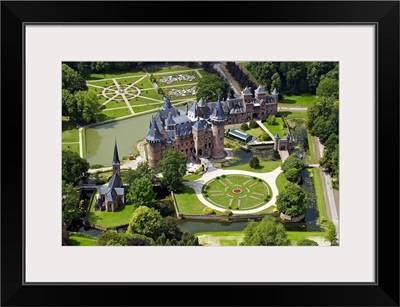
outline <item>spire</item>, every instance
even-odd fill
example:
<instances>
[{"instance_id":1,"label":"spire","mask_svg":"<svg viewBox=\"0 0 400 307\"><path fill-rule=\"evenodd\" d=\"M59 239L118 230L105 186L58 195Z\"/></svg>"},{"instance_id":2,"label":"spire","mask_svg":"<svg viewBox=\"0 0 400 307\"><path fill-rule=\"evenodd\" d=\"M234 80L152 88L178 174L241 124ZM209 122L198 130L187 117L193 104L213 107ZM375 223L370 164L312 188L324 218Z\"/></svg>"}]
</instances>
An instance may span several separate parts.
<instances>
[{"instance_id":1,"label":"spire","mask_svg":"<svg viewBox=\"0 0 400 307\"><path fill-rule=\"evenodd\" d=\"M169 98L167 97L164 98L164 103L162 108L163 110L167 110L171 108L172 106Z\"/></svg>"},{"instance_id":2,"label":"spire","mask_svg":"<svg viewBox=\"0 0 400 307\"><path fill-rule=\"evenodd\" d=\"M273 91L271 94L274 95L279 95L279 93L275 87Z\"/></svg>"},{"instance_id":3,"label":"spire","mask_svg":"<svg viewBox=\"0 0 400 307\"><path fill-rule=\"evenodd\" d=\"M211 120L217 121L219 122L226 121L227 118L225 114L224 113L222 105L220 101L220 97L218 95L218 99L216 107L214 112L211 117Z\"/></svg>"},{"instance_id":4,"label":"spire","mask_svg":"<svg viewBox=\"0 0 400 307\"><path fill-rule=\"evenodd\" d=\"M115 139L114 152L113 159L112 163L113 165L120 164L120 162L118 152L116 138Z\"/></svg>"},{"instance_id":5,"label":"spire","mask_svg":"<svg viewBox=\"0 0 400 307\"><path fill-rule=\"evenodd\" d=\"M151 125L148 133L146 137L147 141L152 142L157 142L161 141L163 137L160 131L159 132L158 126L155 119L152 119Z\"/></svg>"}]
</instances>

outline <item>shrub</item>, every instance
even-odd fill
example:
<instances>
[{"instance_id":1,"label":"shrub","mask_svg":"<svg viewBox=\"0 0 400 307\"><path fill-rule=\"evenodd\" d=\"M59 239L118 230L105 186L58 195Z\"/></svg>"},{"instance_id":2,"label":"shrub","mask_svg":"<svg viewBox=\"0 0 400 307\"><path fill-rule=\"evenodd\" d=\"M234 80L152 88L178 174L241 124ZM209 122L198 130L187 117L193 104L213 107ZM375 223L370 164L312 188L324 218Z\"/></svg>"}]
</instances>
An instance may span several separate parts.
<instances>
[{"instance_id":1,"label":"shrub","mask_svg":"<svg viewBox=\"0 0 400 307\"><path fill-rule=\"evenodd\" d=\"M249 125L246 123L242 123L240 127L241 130L244 131L250 130L249 129Z\"/></svg>"},{"instance_id":2,"label":"shrub","mask_svg":"<svg viewBox=\"0 0 400 307\"><path fill-rule=\"evenodd\" d=\"M211 208L207 207L203 209L203 214L208 215L210 215L215 214L214 210Z\"/></svg>"},{"instance_id":3,"label":"shrub","mask_svg":"<svg viewBox=\"0 0 400 307\"><path fill-rule=\"evenodd\" d=\"M262 179L259 178L258 181L261 182L262 182Z\"/></svg>"},{"instance_id":4,"label":"shrub","mask_svg":"<svg viewBox=\"0 0 400 307\"><path fill-rule=\"evenodd\" d=\"M265 134L264 132L261 136L262 141L267 141L271 140L271 138L269 134L265 132Z\"/></svg>"},{"instance_id":5,"label":"shrub","mask_svg":"<svg viewBox=\"0 0 400 307\"><path fill-rule=\"evenodd\" d=\"M92 169L96 169L104 167L103 165L99 164L93 164L92 166L91 164L89 168Z\"/></svg>"},{"instance_id":6,"label":"shrub","mask_svg":"<svg viewBox=\"0 0 400 307\"><path fill-rule=\"evenodd\" d=\"M225 210L223 213L223 215L229 215L229 216L233 214L230 210Z\"/></svg>"},{"instance_id":7,"label":"shrub","mask_svg":"<svg viewBox=\"0 0 400 307\"><path fill-rule=\"evenodd\" d=\"M221 178L218 176L215 178L219 180Z\"/></svg>"},{"instance_id":8,"label":"shrub","mask_svg":"<svg viewBox=\"0 0 400 307\"><path fill-rule=\"evenodd\" d=\"M260 162L258 158L253 156L250 161L249 164L251 168L256 169L259 167L260 163Z\"/></svg>"},{"instance_id":9,"label":"shrub","mask_svg":"<svg viewBox=\"0 0 400 307\"><path fill-rule=\"evenodd\" d=\"M249 127L253 129L257 128L258 127L258 123L254 120L251 120L249 124Z\"/></svg>"},{"instance_id":10,"label":"shrub","mask_svg":"<svg viewBox=\"0 0 400 307\"><path fill-rule=\"evenodd\" d=\"M269 115L267 119L268 120L266 120L269 125L274 125L276 123L276 119L274 115Z\"/></svg>"},{"instance_id":11,"label":"shrub","mask_svg":"<svg viewBox=\"0 0 400 307\"><path fill-rule=\"evenodd\" d=\"M252 178L255 180L258 178L253 176Z\"/></svg>"},{"instance_id":12,"label":"shrub","mask_svg":"<svg viewBox=\"0 0 400 307\"><path fill-rule=\"evenodd\" d=\"M224 174L220 177L225 178L227 176Z\"/></svg>"}]
</instances>

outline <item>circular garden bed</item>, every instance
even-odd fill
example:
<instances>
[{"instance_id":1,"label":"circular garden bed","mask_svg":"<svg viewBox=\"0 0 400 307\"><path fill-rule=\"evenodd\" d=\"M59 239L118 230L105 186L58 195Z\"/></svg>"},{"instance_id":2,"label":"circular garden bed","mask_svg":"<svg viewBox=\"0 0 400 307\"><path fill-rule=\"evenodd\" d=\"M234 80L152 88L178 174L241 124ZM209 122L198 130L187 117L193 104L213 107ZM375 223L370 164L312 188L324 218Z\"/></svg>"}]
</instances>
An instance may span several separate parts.
<instances>
[{"instance_id":1,"label":"circular garden bed","mask_svg":"<svg viewBox=\"0 0 400 307\"><path fill-rule=\"evenodd\" d=\"M209 181L203 186L202 193L206 200L219 207L226 209L239 210L254 209L267 203L271 198L271 188L264 180L254 177L243 175L223 175Z\"/></svg>"}]
</instances>

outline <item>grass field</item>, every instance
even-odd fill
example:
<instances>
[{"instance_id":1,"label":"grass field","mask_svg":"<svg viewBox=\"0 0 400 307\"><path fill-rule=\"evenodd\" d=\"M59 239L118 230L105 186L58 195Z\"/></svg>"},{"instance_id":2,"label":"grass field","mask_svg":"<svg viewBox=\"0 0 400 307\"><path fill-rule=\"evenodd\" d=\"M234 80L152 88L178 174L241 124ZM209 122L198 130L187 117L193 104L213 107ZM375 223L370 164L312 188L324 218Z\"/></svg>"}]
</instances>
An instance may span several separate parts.
<instances>
[{"instance_id":1,"label":"grass field","mask_svg":"<svg viewBox=\"0 0 400 307\"><path fill-rule=\"evenodd\" d=\"M107 109L114 108L126 107L126 105L125 101L121 100L114 100L110 101L103 106Z\"/></svg>"},{"instance_id":2,"label":"grass field","mask_svg":"<svg viewBox=\"0 0 400 307\"><path fill-rule=\"evenodd\" d=\"M308 169L308 170L313 178L316 196L318 211L319 212L318 219L319 221L326 220L328 219L326 209L326 205L324 196L323 191L322 181L321 177L319 173L319 169L315 168L311 168L313 169Z\"/></svg>"},{"instance_id":3,"label":"grass field","mask_svg":"<svg viewBox=\"0 0 400 307\"><path fill-rule=\"evenodd\" d=\"M280 173L276 179L276 184L279 192L281 192L288 183L288 181L285 177L283 172L281 173Z\"/></svg>"},{"instance_id":4,"label":"grass field","mask_svg":"<svg viewBox=\"0 0 400 307\"><path fill-rule=\"evenodd\" d=\"M226 175L226 177L221 177L213 179L206 183L203 187L203 196L213 204L225 209L251 209L263 205L269 201L265 200L268 195L272 196L272 192L270 186L264 181L254 177L242 175ZM239 191L239 193L234 193L235 189Z\"/></svg>"},{"instance_id":5,"label":"grass field","mask_svg":"<svg viewBox=\"0 0 400 307\"><path fill-rule=\"evenodd\" d=\"M241 170L259 173L268 172L269 172L275 169L281 165L281 162L279 161L260 161L260 166L256 169L251 168L248 163L235 166L232 166L224 167L224 169L237 170Z\"/></svg>"},{"instance_id":6,"label":"grass field","mask_svg":"<svg viewBox=\"0 0 400 307\"><path fill-rule=\"evenodd\" d=\"M139 88L140 89L150 89L148 88L152 89L154 88L150 80L147 77L143 79L135 84L135 86Z\"/></svg>"},{"instance_id":7,"label":"grass field","mask_svg":"<svg viewBox=\"0 0 400 307\"><path fill-rule=\"evenodd\" d=\"M79 143L75 144L62 144L62 150L67 150L75 152L78 154L80 154Z\"/></svg>"},{"instance_id":8,"label":"grass field","mask_svg":"<svg viewBox=\"0 0 400 307\"><path fill-rule=\"evenodd\" d=\"M104 121L106 120L113 119L124 116L131 115L131 114L130 110L126 107L125 108L119 109L105 110L101 111L98 115L100 121Z\"/></svg>"},{"instance_id":9,"label":"grass field","mask_svg":"<svg viewBox=\"0 0 400 307\"><path fill-rule=\"evenodd\" d=\"M125 85L129 85L134 83L142 77L140 76L136 77L132 77L122 78L116 79L119 84Z\"/></svg>"},{"instance_id":10,"label":"grass field","mask_svg":"<svg viewBox=\"0 0 400 307\"><path fill-rule=\"evenodd\" d=\"M292 231L287 231L287 236L291 243L291 245L297 245L297 242L300 240L304 239L308 239L312 240L318 237L320 238L324 236L324 232L312 232Z\"/></svg>"},{"instance_id":11,"label":"grass field","mask_svg":"<svg viewBox=\"0 0 400 307\"><path fill-rule=\"evenodd\" d=\"M253 136L256 138L261 137L261 135L265 132L260 128L253 128L255 129L250 129L246 131L244 131L244 132Z\"/></svg>"},{"instance_id":12,"label":"grass field","mask_svg":"<svg viewBox=\"0 0 400 307\"><path fill-rule=\"evenodd\" d=\"M277 117L274 125L270 125L266 122L263 123L263 124L274 136L277 134L282 138L285 136L288 131L288 129L282 127L283 123L283 122L282 118L278 117Z\"/></svg>"},{"instance_id":13,"label":"grass field","mask_svg":"<svg viewBox=\"0 0 400 307\"><path fill-rule=\"evenodd\" d=\"M192 188L185 186L182 192L174 194L179 212L183 214L203 214L203 210L205 207L197 197L194 190Z\"/></svg>"},{"instance_id":14,"label":"grass field","mask_svg":"<svg viewBox=\"0 0 400 307\"><path fill-rule=\"evenodd\" d=\"M160 103L151 103L148 105L138 106L134 106L133 109L135 113L145 112L146 111L151 110L158 109L164 104Z\"/></svg>"},{"instance_id":15,"label":"grass field","mask_svg":"<svg viewBox=\"0 0 400 307\"><path fill-rule=\"evenodd\" d=\"M103 227L109 228L121 226L129 223L130 219L135 208L133 205L120 205L116 212L98 211L94 211L94 203L96 199L94 196L90 209L88 217L89 222Z\"/></svg>"},{"instance_id":16,"label":"grass field","mask_svg":"<svg viewBox=\"0 0 400 307\"><path fill-rule=\"evenodd\" d=\"M78 236L72 235L69 237L72 245L75 246L95 246L96 239L94 238L90 238Z\"/></svg>"},{"instance_id":17,"label":"grass field","mask_svg":"<svg viewBox=\"0 0 400 307\"><path fill-rule=\"evenodd\" d=\"M161 99L156 90L152 89L148 90L142 90L140 94L140 96L154 99L158 100L162 100Z\"/></svg>"},{"instance_id":18,"label":"grass field","mask_svg":"<svg viewBox=\"0 0 400 307\"><path fill-rule=\"evenodd\" d=\"M301 118L305 120L307 119L307 112L297 112L285 111L281 111L277 113L287 119L294 118Z\"/></svg>"},{"instance_id":19,"label":"grass field","mask_svg":"<svg viewBox=\"0 0 400 307\"><path fill-rule=\"evenodd\" d=\"M145 75L145 72L141 70L139 71L122 72L108 73L104 73L106 74L100 73L91 73L87 80L90 81L105 79L117 78L133 76L141 76Z\"/></svg>"},{"instance_id":20,"label":"grass field","mask_svg":"<svg viewBox=\"0 0 400 307\"><path fill-rule=\"evenodd\" d=\"M311 106L313 102L317 99L317 96L313 95L309 95L303 94L305 95L296 95L284 96L284 98L283 99L279 101L278 106L288 106L288 105L292 106L307 107Z\"/></svg>"}]
</instances>

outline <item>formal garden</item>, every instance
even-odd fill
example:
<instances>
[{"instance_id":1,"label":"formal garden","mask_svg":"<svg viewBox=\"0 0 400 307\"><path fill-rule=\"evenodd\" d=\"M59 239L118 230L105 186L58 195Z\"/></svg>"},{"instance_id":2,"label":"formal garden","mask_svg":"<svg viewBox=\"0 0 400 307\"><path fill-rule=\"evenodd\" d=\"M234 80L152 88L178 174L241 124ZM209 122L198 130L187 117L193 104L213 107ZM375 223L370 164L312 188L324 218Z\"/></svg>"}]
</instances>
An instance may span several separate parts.
<instances>
[{"instance_id":1,"label":"formal garden","mask_svg":"<svg viewBox=\"0 0 400 307\"><path fill-rule=\"evenodd\" d=\"M207 201L221 208L239 210L254 209L268 202L272 196L272 191L268 184L260 178L243 175L221 175L223 176L218 176L204 184L202 191L203 195Z\"/></svg>"}]
</instances>

